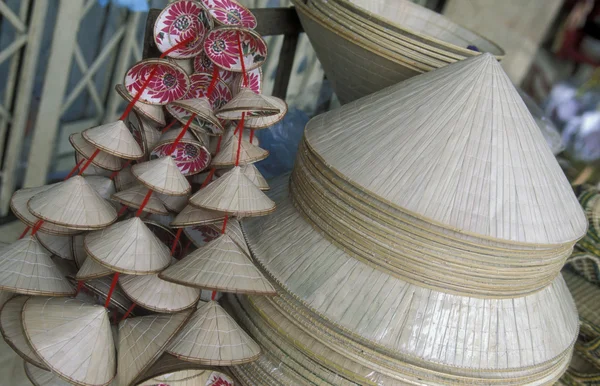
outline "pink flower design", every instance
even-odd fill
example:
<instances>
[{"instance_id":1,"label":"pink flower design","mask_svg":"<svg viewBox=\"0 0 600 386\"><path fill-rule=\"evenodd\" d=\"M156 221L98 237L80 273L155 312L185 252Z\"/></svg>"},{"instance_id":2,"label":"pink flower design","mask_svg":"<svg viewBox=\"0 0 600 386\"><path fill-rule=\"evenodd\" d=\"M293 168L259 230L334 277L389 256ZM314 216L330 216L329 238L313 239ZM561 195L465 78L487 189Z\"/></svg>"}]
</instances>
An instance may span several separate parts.
<instances>
[{"instance_id":1,"label":"pink flower design","mask_svg":"<svg viewBox=\"0 0 600 386\"><path fill-rule=\"evenodd\" d=\"M180 99L186 94L189 87L189 79L183 70L173 65L152 61L150 62L142 62L137 64L129 70L126 76L125 85L129 93L134 96L141 91L141 99L156 104L166 104L174 100ZM143 85L151 74L152 76L147 87L142 91Z\"/></svg>"},{"instance_id":2,"label":"pink flower design","mask_svg":"<svg viewBox=\"0 0 600 386\"><path fill-rule=\"evenodd\" d=\"M170 156L172 157L182 174L187 175L196 174L207 168L210 162L210 156L208 151L202 147L194 144L179 142L173 149L171 143L164 144L153 150L152 155L158 157L163 157L169 155L169 151L171 151Z\"/></svg>"},{"instance_id":3,"label":"pink flower design","mask_svg":"<svg viewBox=\"0 0 600 386\"><path fill-rule=\"evenodd\" d=\"M223 68L230 68L235 65L240 60L236 58L239 55L237 45L237 41L233 39L228 34L220 33L226 31L213 30L207 36L204 43L204 50L206 54L212 62Z\"/></svg>"},{"instance_id":4,"label":"pink flower design","mask_svg":"<svg viewBox=\"0 0 600 386\"><path fill-rule=\"evenodd\" d=\"M198 55L202 49L202 42L206 33L211 27L210 22L210 18L207 14L206 10L194 1L188 0L183 0L169 4L161 14L156 22L155 33L155 40L159 49L164 52L183 40L190 38L194 38L191 42L169 54L169 56L177 58L186 58Z\"/></svg>"},{"instance_id":5,"label":"pink flower design","mask_svg":"<svg viewBox=\"0 0 600 386\"><path fill-rule=\"evenodd\" d=\"M226 25L234 25L252 29L255 28L257 24L256 19L250 11L234 1L226 0L210 0L205 2L212 16L220 23Z\"/></svg>"},{"instance_id":6,"label":"pink flower design","mask_svg":"<svg viewBox=\"0 0 600 386\"><path fill-rule=\"evenodd\" d=\"M191 85L188 93L187 98L195 98L208 97L214 110L216 110L228 102L232 99L232 94L230 89L223 81L219 79L214 86L214 90L210 96L208 96L208 90L212 80L212 76L208 74L194 74L190 76Z\"/></svg>"}]
</instances>

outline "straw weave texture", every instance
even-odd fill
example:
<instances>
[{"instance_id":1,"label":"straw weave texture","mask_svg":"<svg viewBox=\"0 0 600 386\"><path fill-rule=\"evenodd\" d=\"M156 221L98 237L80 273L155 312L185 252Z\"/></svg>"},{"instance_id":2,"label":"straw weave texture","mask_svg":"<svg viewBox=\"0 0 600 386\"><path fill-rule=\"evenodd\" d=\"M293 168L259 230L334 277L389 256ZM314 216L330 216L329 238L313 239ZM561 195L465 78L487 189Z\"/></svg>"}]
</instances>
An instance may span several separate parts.
<instances>
[{"instance_id":1,"label":"straw weave texture","mask_svg":"<svg viewBox=\"0 0 600 386\"><path fill-rule=\"evenodd\" d=\"M109 123L88 129L82 132L83 138L88 142L103 151L121 158L130 159L139 159L145 154L125 124L122 120Z\"/></svg>"},{"instance_id":2,"label":"straw weave texture","mask_svg":"<svg viewBox=\"0 0 600 386\"><path fill-rule=\"evenodd\" d=\"M171 223L170 226L174 228L180 228L195 225L200 225L204 224L213 223L223 219L226 213L219 211L215 211L201 208L197 208L191 205L187 205L175 218Z\"/></svg>"},{"instance_id":3,"label":"straw weave texture","mask_svg":"<svg viewBox=\"0 0 600 386\"><path fill-rule=\"evenodd\" d=\"M229 236L227 232L190 254L160 273L159 278L188 286L223 292L275 295L275 290L254 265L249 258Z\"/></svg>"},{"instance_id":4,"label":"straw weave texture","mask_svg":"<svg viewBox=\"0 0 600 386\"><path fill-rule=\"evenodd\" d=\"M62 236L46 234L37 232L35 237L40 244L47 250L52 254L56 255L64 259L70 260L74 260L74 257L72 247L72 236Z\"/></svg>"},{"instance_id":5,"label":"straw weave texture","mask_svg":"<svg viewBox=\"0 0 600 386\"><path fill-rule=\"evenodd\" d=\"M138 101L134 104L133 108L137 113L159 125L165 125L166 123L164 112L162 106L146 104ZM123 84L116 84L115 89L120 96L128 102L132 102L133 98L127 91Z\"/></svg>"},{"instance_id":6,"label":"straw weave texture","mask_svg":"<svg viewBox=\"0 0 600 386\"><path fill-rule=\"evenodd\" d=\"M240 166L242 173L250 180L261 190L265 191L270 189L268 184L266 180L254 164L247 164Z\"/></svg>"},{"instance_id":7,"label":"straw weave texture","mask_svg":"<svg viewBox=\"0 0 600 386\"><path fill-rule=\"evenodd\" d=\"M41 193L37 194L30 199L27 205L29 209L35 216L57 225L83 230L88 230L101 228L111 224L117 219L117 211L97 193L84 177L75 176Z\"/></svg>"},{"instance_id":8,"label":"straw weave texture","mask_svg":"<svg viewBox=\"0 0 600 386\"><path fill-rule=\"evenodd\" d=\"M211 166L217 168L234 166L236 163L239 144L239 137L235 134L223 144L218 154L212 159ZM239 165L244 165L260 161L268 157L269 151L263 149L250 143L242 138L241 144L241 148L239 152Z\"/></svg>"},{"instance_id":9,"label":"straw weave texture","mask_svg":"<svg viewBox=\"0 0 600 386\"><path fill-rule=\"evenodd\" d=\"M117 191L126 190L138 184L139 183L137 179L133 174L131 170L131 166L127 166L129 167L123 169L118 173L114 179L115 184Z\"/></svg>"},{"instance_id":10,"label":"straw weave texture","mask_svg":"<svg viewBox=\"0 0 600 386\"><path fill-rule=\"evenodd\" d=\"M244 124L244 128L255 129L260 129L269 127L275 124L283 119L287 113L288 109L288 105L283 99L273 96L263 95L263 98L270 104L279 110L278 114L267 116L249 117L245 119Z\"/></svg>"},{"instance_id":11,"label":"straw weave texture","mask_svg":"<svg viewBox=\"0 0 600 386\"><path fill-rule=\"evenodd\" d=\"M183 360L202 364L222 366L240 364L256 360L260 354L260 348L236 323L216 301L210 301L196 311L183 329L174 339L167 352Z\"/></svg>"},{"instance_id":12,"label":"straw weave texture","mask_svg":"<svg viewBox=\"0 0 600 386\"><path fill-rule=\"evenodd\" d=\"M227 120L237 120L241 119L243 114L248 117L261 116L270 116L280 114L280 109L271 103L271 101L261 94L257 94L248 88L242 88L235 96L216 113L217 117Z\"/></svg>"},{"instance_id":13,"label":"straw weave texture","mask_svg":"<svg viewBox=\"0 0 600 386\"><path fill-rule=\"evenodd\" d=\"M132 208L139 209L143 202L148 191L148 187L140 184L119 192L113 195L112 198L122 204ZM160 199L154 194L152 194L144 207L143 212L154 213L162 215L166 215L169 213Z\"/></svg>"},{"instance_id":14,"label":"straw weave texture","mask_svg":"<svg viewBox=\"0 0 600 386\"><path fill-rule=\"evenodd\" d=\"M23 326L29 342L34 350L51 370L61 377L72 382L88 385L107 385L115 375L116 365L115 350L107 312L102 306L87 304L72 298L56 298L32 297L25 304L23 311Z\"/></svg>"},{"instance_id":15,"label":"straw weave texture","mask_svg":"<svg viewBox=\"0 0 600 386\"><path fill-rule=\"evenodd\" d=\"M275 203L271 200L261 191L244 175L239 167L235 167L215 181L192 196L189 201L191 205L202 208L219 211L226 212L239 217L260 216L268 214L275 210Z\"/></svg>"},{"instance_id":16,"label":"straw weave texture","mask_svg":"<svg viewBox=\"0 0 600 386\"><path fill-rule=\"evenodd\" d=\"M42 361L29 345L25 336L22 323L22 317L21 313L23 308L24 303L28 300L29 296L17 296L5 303L0 313L0 330L4 339L16 353L26 361L31 363L38 367L46 369Z\"/></svg>"},{"instance_id":17,"label":"straw weave texture","mask_svg":"<svg viewBox=\"0 0 600 386\"><path fill-rule=\"evenodd\" d=\"M72 248L74 260L77 267L80 268L84 262L87 257L87 253L85 251L84 244L84 240L85 234L79 234L81 235L76 235L72 237Z\"/></svg>"},{"instance_id":18,"label":"straw weave texture","mask_svg":"<svg viewBox=\"0 0 600 386\"><path fill-rule=\"evenodd\" d=\"M78 271L76 275L76 280L89 280L98 278L110 275L114 273L114 272L102 265L97 262L92 258L87 257L83 262Z\"/></svg>"},{"instance_id":19,"label":"straw weave texture","mask_svg":"<svg viewBox=\"0 0 600 386\"><path fill-rule=\"evenodd\" d=\"M191 192L191 187L185 176L181 173L174 160L170 157L163 157L150 161L137 164L132 167L132 173L140 182L152 190L163 194L179 196L184 196Z\"/></svg>"},{"instance_id":20,"label":"straw weave texture","mask_svg":"<svg viewBox=\"0 0 600 386\"><path fill-rule=\"evenodd\" d=\"M94 158L91 163L101 168L113 171L120 170L123 165L123 160L115 156L102 151L100 151ZM69 140L74 149L88 160L93 154L98 149L86 141L85 141L80 133L76 133L69 136Z\"/></svg>"},{"instance_id":21,"label":"straw weave texture","mask_svg":"<svg viewBox=\"0 0 600 386\"><path fill-rule=\"evenodd\" d=\"M142 275L160 272L170 264L170 251L152 232L143 222L140 218L136 217L131 219L120 222L100 231L92 232L85 237L84 243L87 253L100 264L114 271L129 274Z\"/></svg>"},{"instance_id":22,"label":"straw weave texture","mask_svg":"<svg viewBox=\"0 0 600 386\"><path fill-rule=\"evenodd\" d=\"M178 332L190 316L190 312L182 312L180 313L165 315L152 315L126 319L119 324L118 363L118 370L116 383L120 386L132 385L135 378L141 374L155 362L163 352L165 348L174 335Z\"/></svg>"},{"instance_id":23,"label":"straw weave texture","mask_svg":"<svg viewBox=\"0 0 600 386\"><path fill-rule=\"evenodd\" d=\"M164 205L168 210L172 212L179 213L186 207L188 203L189 195L183 196L175 196L167 195L159 193L155 193L158 198Z\"/></svg>"},{"instance_id":24,"label":"straw weave texture","mask_svg":"<svg viewBox=\"0 0 600 386\"><path fill-rule=\"evenodd\" d=\"M27 236L0 249L0 289L21 294L41 295L50 296L70 296L76 293L74 289L65 278L56 265L51 259L50 256L36 240L31 236Z\"/></svg>"},{"instance_id":25,"label":"straw weave texture","mask_svg":"<svg viewBox=\"0 0 600 386\"><path fill-rule=\"evenodd\" d=\"M196 114L194 121L190 127L192 128L211 135L218 135L223 132L223 128L219 120L214 113L210 102L206 96L201 98L188 99L171 102L171 104L167 106L167 111L171 106L175 106L185 110L191 114ZM182 118L176 114L172 114L183 124L186 124L189 117L186 113Z\"/></svg>"},{"instance_id":26,"label":"straw weave texture","mask_svg":"<svg viewBox=\"0 0 600 386\"><path fill-rule=\"evenodd\" d=\"M30 364L31 363L24 362L25 372L27 376L33 385L38 386L67 386L72 384L60 378L51 372L39 368Z\"/></svg>"}]
</instances>

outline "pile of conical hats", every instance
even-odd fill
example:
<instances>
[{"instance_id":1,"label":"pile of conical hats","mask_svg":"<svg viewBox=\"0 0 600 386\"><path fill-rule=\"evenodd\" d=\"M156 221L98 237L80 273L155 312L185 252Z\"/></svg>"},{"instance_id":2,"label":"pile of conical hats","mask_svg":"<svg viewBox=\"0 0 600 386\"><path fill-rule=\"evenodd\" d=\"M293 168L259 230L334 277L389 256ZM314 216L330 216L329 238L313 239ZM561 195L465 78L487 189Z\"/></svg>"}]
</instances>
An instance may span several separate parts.
<instances>
[{"instance_id":1,"label":"pile of conical hats","mask_svg":"<svg viewBox=\"0 0 600 386\"><path fill-rule=\"evenodd\" d=\"M254 259L279 292L276 298L228 295L228 306L265 352L260 361L231 368L242 384L469 384L490 385L552 384L567 369L579 327L576 309L559 270L575 244L586 232L586 218L569 184L522 100L494 56L485 54L426 73L319 116L308 122L289 183L286 175L271 182L269 197L277 203L278 211L264 219L248 219L243 222L244 232Z\"/></svg>"},{"instance_id":2,"label":"pile of conical hats","mask_svg":"<svg viewBox=\"0 0 600 386\"><path fill-rule=\"evenodd\" d=\"M253 263L238 218L263 215L273 212L275 204L262 191L270 188L254 163L266 158L269 152L259 147L253 130L266 128L283 119L288 106L278 98L262 95L260 66L266 59L266 44L253 29L257 23L251 12L234 1L176 0L164 9L155 22L155 43L163 53L160 59L144 59L128 70L123 83L115 89L129 104L120 119L73 134L70 139L76 154L76 166L63 182L16 191L10 203L14 212L28 227L18 241L0 247L0 330L5 340L26 361L26 372L34 384L129 385L168 382L185 385L232 384L227 367L256 361L261 353L260 347L219 304L217 292L275 296L276 290ZM216 48L226 45L234 59L225 60ZM197 181L203 187L193 195L191 181ZM192 20L182 29L173 20ZM237 42L248 48L239 53Z\"/></svg>"},{"instance_id":3,"label":"pile of conical hats","mask_svg":"<svg viewBox=\"0 0 600 386\"><path fill-rule=\"evenodd\" d=\"M434 12L409 0L292 0L305 30L332 86L342 103L347 103L409 78L485 52L493 53L499 60L505 52L494 43Z\"/></svg>"}]
</instances>

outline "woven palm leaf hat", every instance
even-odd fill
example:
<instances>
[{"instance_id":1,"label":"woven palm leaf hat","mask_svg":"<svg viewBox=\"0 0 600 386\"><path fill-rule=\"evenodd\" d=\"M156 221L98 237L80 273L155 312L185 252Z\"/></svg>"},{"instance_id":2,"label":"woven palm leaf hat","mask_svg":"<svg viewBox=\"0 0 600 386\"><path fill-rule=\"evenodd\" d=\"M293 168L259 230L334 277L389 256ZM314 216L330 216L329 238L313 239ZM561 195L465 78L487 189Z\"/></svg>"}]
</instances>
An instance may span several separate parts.
<instances>
[{"instance_id":1,"label":"woven palm leaf hat","mask_svg":"<svg viewBox=\"0 0 600 386\"><path fill-rule=\"evenodd\" d=\"M443 16L407 0L402 0L391 2L383 0L293 0L301 22L337 95L342 103L347 103L414 76L484 52L490 52L500 59L505 52L495 44L480 36L451 22ZM371 75L365 68L372 69Z\"/></svg>"},{"instance_id":2,"label":"woven palm leaf hat","mask_svg":"<svg viewBox=\"0 0 600 386\"><path fill-rule=\"evenodd\" d=\"M269 366L283 369L286 379L310 379L316 375L334 385L339 378L366 384L374 373L383 384L532 384L553 383L567 367L578 330L577 312L559 271L575 242L586 233L586 219L568 183L522 100L495 58L486 53L413 78L310 120L289 183L285 176L272 181L268 196L277 203L278 211L263 219L246 219L242 224L253 258L279 292L277 298L229 296L230 306L260 345L275 358L279 349L294 359L279 367L273 358L236 368L236 373L252 379L264 373L275 384L286 383L268 374Z\"/></svg>"}]
</instances>

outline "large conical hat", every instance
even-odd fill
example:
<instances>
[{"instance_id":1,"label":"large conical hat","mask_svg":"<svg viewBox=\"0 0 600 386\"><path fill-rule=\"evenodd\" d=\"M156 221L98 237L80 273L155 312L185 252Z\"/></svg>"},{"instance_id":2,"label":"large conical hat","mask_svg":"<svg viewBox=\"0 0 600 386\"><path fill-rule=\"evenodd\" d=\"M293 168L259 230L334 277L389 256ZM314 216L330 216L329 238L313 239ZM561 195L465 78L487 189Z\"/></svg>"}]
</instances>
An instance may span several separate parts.
<instances>
[{"instance_id":1,"label":"large conical hat","mask_svg":"<svg viewBox=\"0 0 600 386\"><path fill-rule=\"evenodd\" d=\"M10 205L11 209L15 215L29 227L33 227L40 220L30 212L27 206L28 201L34 196L51 188L57 185L57 184L46 185L39 187L21 189L15 192L11 198ZM81 232L78 230L64 227L47 222L43 222L38 232L56 235L71 235Z\"/></svg>"},{"instance_id":2,"label":"large conical hat","mask_svg":"<svg viewBox=\"0 0 600 386\"><path fill-rule=\"evenodd\" d=\"M171 354L181 359L192 362L210 365L224 366L241 364L256 360L260 355L260 348L250 337L216 301L210 301L196 311L183 329L175 338L167 350Z\"/></svg>"},{"instance_id":3,"label":"large conical hat","mask_svg":"<svg viewBox=\"0 0 600 386\"><path fill-rule=\"evenodd\" d=\"M100 299L102 305L105 303L112 286L113 276L105 276L103 277L97 278L90 280L84 281L84 287L95 295ZM119 308L123 314L128 311L133 304L118 286L113 288L113 290L110 301L111 306ZM135 315L132 311L130 315ZM92 258L87 260L93 260Z\"/></svg>"},{"instance_id":4,"label":"large conical hat","mask_svg":"<svg viewBox=\"0 0 600 386\"><path fill-rule=\"evenodd\" d=\"M196 114L194 121L193 129L200 129L212 135L219 135L223 133L223 128L218 118L214 115L212 107L207 97L174 101L167 106L167 110L179 120L182 124L186 124L192 114ZM181 114L177 114L175 110L173 110L179 108L185 110L185 113Z\"/></svg>"},{"instance_id":5,"label":"large conical hat","mask_svg":"<svg viewBox=\"0 0 600 386\"><path fill-rule=\"evenodd\" d=\"M182 196L175 196L167 195L159 193L155 193L158 198L164 205L168 210L177 213L181 212L187 205L189 197L188 195Z\"/></svg>"},{"instance_id":6,"label":"large conical hat","mask_svg":"<svg viewBox=\"0 0 600 386\"><path fill-rule=\"evenodd\" d=\"M37 232L35 237L40 244L47 250L52 254L56 255L64 259L73 260L74 258L72 247L72 236L63 236L53 235L42 233Z\"/></svg>"},{"instance_id":7,"label":"large conical hat","mask_svg":"<svg viewBox=\"0 0 600 386\"><path fill-rule=\"evenodd\" d=\"M222 167L234 166L236 163L238 153L239 141L239 137L235 135L222 145L218 153L213 159L210 166L217 168ZM262 160L268 157L269 151L263 149L250 143L242 138L241 144L241 148L239 152L239 165L244 165Z\"/></svg>"},{"instance_id":8,"label":"large conical hat","mask_svg":"<svg viewBox=\"0 0 600 386\"><path fill-rule=\"evenodd\" d=\"M215 372L211 370L196 370L192 369L190 370L183 370L158 376L142 383L138 386L151 386L165 384L176 386L197 386L214 385L215 378L213 374L225 375L221 373ZM229 378L227 383L216 383L216 385L224 385L233 384Z\"/></svg>"},{"instance_id":9,"label":"large conical hat","mask_svg":"<svg viewBox=\"0 0 600 386\"><path fill-rule=\"evenodd\" d=\"M175 218L171 223L170 226L174 228L181 228L194 225L199 225L213 223L221 220L227 215L223 212L210 210L201 208L197 208L191 205L187 205Z\"/></svg>"},{"instance_id":10,"label":"large conical hat","mask_svg":"<svg viewBox=\"0 0 600 386\"><path fill-rule=\"evenodd\" d=\"M88 385L106 385L114 378L116 367L115 349L107 310L101 306L84 303L79 300L71 298L56 298L32 297L25 303L22 314L24 330L30 344L48 368L61 377L74 383Z\"/></svg>"},{"instance_id":11,"label":"large conical hat","mask_svg":"<svg viewBox=\"0 0 600 386\"><path fill-rule=\"evenodd\" d=\"M274 105L262 95L254 93L253 91L248 88L242 88L235 97L234 97L217 112L217 117L228 120L240 120L243 114L248 118L253 117L268 116L275 115L280 113L280 109Z\"/></svg>"},{"instance_id":12,"label":"large conical hat","mask_svg":"<svg viewBox=\"0 0 600 386\"><path fill-rule=\"evenodd\" d=\"M269 190L269 186L265 178L254 164L248 164L240 166L242 173L250 180L261 190L266 191L264 190Z\"/></svg>"},{"instance_id":13,"label":"large conical hat","mask_svg":"<svg viewBox=\"0 0 600 386\"><path fill-rule=\"evenodd\" d=\"M202 208L230 213L238 217L259 216L273 212L275 209L275 203L256 187L253 182L243 175L240 167L234 167L233 169L192 196L189 201L191 205Z\"/></svg>"},{"instance_id":14,"label":"large conical hat","mask_svg":"<svg viewBox=\"0 0 600 386\"><path fill-rule=\"evenodd\" d=\"M262 95L265 100L280 110L278 114L266 116L250 117L244 120L244 128L257 129L261 129L269 127L282 120L285 116L288 110L288 107L286 102L280 98L272 96Z\"/></svg>"},{"instance_id":15,"label":"large conical hat","mask_svg":"<svg viewBox=\"0 0 600 386\"><path fill-rule=\"evenodd\" d=\"M32 363L37 366L42 368L46 368L42 361L29 345L25 336L22 323L22 311L24 303L28 300L29 296L17 296L5 303L0 312L0 330L4 339L16 353L26 361Z\"/></svg>"},{"instance_id":16,"label":"large conical hat","mask_svg":"<svg viewBox=\"0 0 600 386\"><path fill-rule=\"evenodd\" d=\"M78 280L90 280L110 275L114 273L114 272L102 265L97 262L92 258L87 257L80 266L78 271L75 277Z\"/></svg>"},{"instance_id":17,"label":"large conical hat","mask_svg":"<svg viewBox=\"0 0 600 386\"><path fill-rule=\"evenodd\" d=\"M144 154L138 143L125 124L121 119L117 121L91 128L82 132L83 138L96 147L103 151L121 158L130 159L140 159Z\"/></svg>"},{"instance_id":18,"label":"large conical hat","mask_svg":"<svg viewBox=\"0 0 600 386\"><path fill-rule=\"evenodd\" d=\"M128 166L120 171L115 177L114 180L117 191L125 190L138 184L138 181L133 174L131 170L131 166Z\"/></svg>"},{"instance_id":19,"label":"large conical hat","mask_svg":"<svg viewBox=\"0 0 600 386\"><path fill-rule=\"evenodd\" d=\"M80 175L85 176L100 176L109 177L115 172L110 170L102 168L90 162L88 165L88 159L82 156L79 152L75 152L75 160L76 164L80 165L82 170L86 163L88 166L82 171L80 171Z\"/></svg>"},{"instance_id":20,"label":"large conical hat","mask_svg":"<svg viewBox=\"0 0 600 386\"><path fill-rule=\"evenodd\" d=\"M21 294L41 295L50 296L70 296L75 294L75 290L62 274L51 259L49 255L33 236L27 236L0 249L0 289Z\"/></svg>"},{"instance_id":21,"label":"large conical hat","mask_svg":"<svg viewBox=\"0 0 600 386\"><path fill-rule=\"evenodd\" d=\"M235 243L244 251L248 257L251 257L251 254L248 248L243 232L241 224L239 220L234 218L228 220L226 227L226 233L233 241ZM222 223L216 224L219 228L219 230L222 229Z\"/></svg>"},{"instance_id":22,"label":"large conical hat","mask_svg":"<svg viewBox=\"0 0 600 386\"><path fill-rule=\"evenodd\" d=\"M165 125L166 123L165 117L162 106L158 105L152 105L144 103L138 101L134 104L133 109L145 118L146 118L159 125ZM118 94L128 102L132 102L133 98L127 91L124 85L118 84L114 87Z\"/></svg>"},{"instance_id":23,"label":"large conical hat","mask_svg":"<svg viewBox=\"0 0 600 386\"><path fill-rule=\"evenodd\" d=\"M91 257L104 266L118 272L137 275L145 275L159 272L170 264L170 251L152 232L139 217L135 217L110 226L105 229L88 234L85 238L84 243L86 250Z\"/></svg>"},{"instance_id":24,"label":"large conical hat","mask_svg":"<svg viewBox=\"0 0 600 386\"><path fill-rule=\"evenodd\" d=\"M114 183L110 178L102 176L88 176L84 178L90 185L100 196L106 200L111 200L111 196L116 192L116 189Z\"/></svg>"},{"instance_id":25,"label":"large conical hat","mask_svg":"<svg viewBox=\"0 0 600 386\"><path fill-rule=\"evenodd\" d=\"M119 277L119 284L126 295L137 304L147 309L157 312L173 313L186 309L195 305L200 298L201 291L197 289L176 284L160 279L156 273L152 275L134 276L128 275ZM178 260L172 259L172 265Z\"/></svg>"},{"instance_id":26,"label":"large conical hat","mask_svg":"<svg viewBox=\"0 0 600 386\"><path fill-rule=\"evenodd\" d=\"M174 160L170 157L163 157L154 160L137 164L132 167L132 172L138 180L152 190L163 194L181 196L186 195L191 191L191 187L185 176L181 173Z\"/></svg>"},{"instance_id":27,"label":"large conical hat","mask_svg":"<svg viewBox=\"0 0 600 386\"><path fill-rule=\"evenodd\" d=\"M176 283L193 287L217 291L237 293L268 295L276 295L276 291L268 281L254 265L246 254L229 236L226 231L226 233L188 255L159 274L160 278Z\"/></svg>"},{"instance_id":28,"label":"large conical hat","mask_svg":"<svg viewBox=\"0 0 600 386\"><path fill-rule=\"evenodd\" d=\"M151 315L126 319L119 324L118 365L117 384L122 385L129 385L158 359L175 334L181 329L190 316L191 311L172 314Z\"/></svg>"},{"instance_id":29,"label":"large conical hat","mask_svg":"<svg viewBox=\"0 0 600 386\"><path fill-rule=\"evenodd\" d=\"M496 59L491 54L483 54L416 77L312 119L306 126L305 136L308 146L343 179L383 201L428 221L469 234L517 243L552 244L572 243L586 233L585 217L571 187L524 102Z\"/></svg>"},{"instance_id":30,"label":"large conical hat","mask_svg":"<svg viewBox=\"0 0 600 386\"><path fill-rule=\"evenodd\" d=\"M92 159L91 163L101 168L113 171L116 171L121 169L124 163L122 159L106 152L101 151ZM90 144L89 142L85 141L80 133L76 133L69 136L69 140L76 151L83 156L86 160L90 158L97 149L97 148ZM83 166L84 162L80 165Z\"/></svg>"},{"instance_id":31,"label":"large conical hat","mask_svg":"<svg viewBox=\"0 0 600 386\"><path fill-rule=\"evenodd\" d=\"M34 386L68 386L72 385L72 384L62 379L55 374L50 371L45 370L31 364L27 362L24 362L25 374Z\"/></svg>"},{"instance_id":32,"label":"large conical hat","mask_svg":"<svg viewBox=\"0 0 600 386\"><path fill-rule=\"evenodd\" d=\"M138 184L138 185L114 194L112 198L122 204L132 208L139 209L144 201L149 189L145 185ZM152 194L143 209L144 212L154 213L162 215L168 214L168 211L155 194Z\"/></svg>"},{"instance_id":33,"label":"large conical hat","mask_svg":"<svg viewBox=\"0 0 600 386\"><path fill-rule=\"evenodd\" d=\"M117 211L96 192L83 176L75 176L31 198L27 205L29 209L35 216L51 223L76 229L87 230L102 228L113 223L117 218Z\"/></svg>"}]
</instances>

